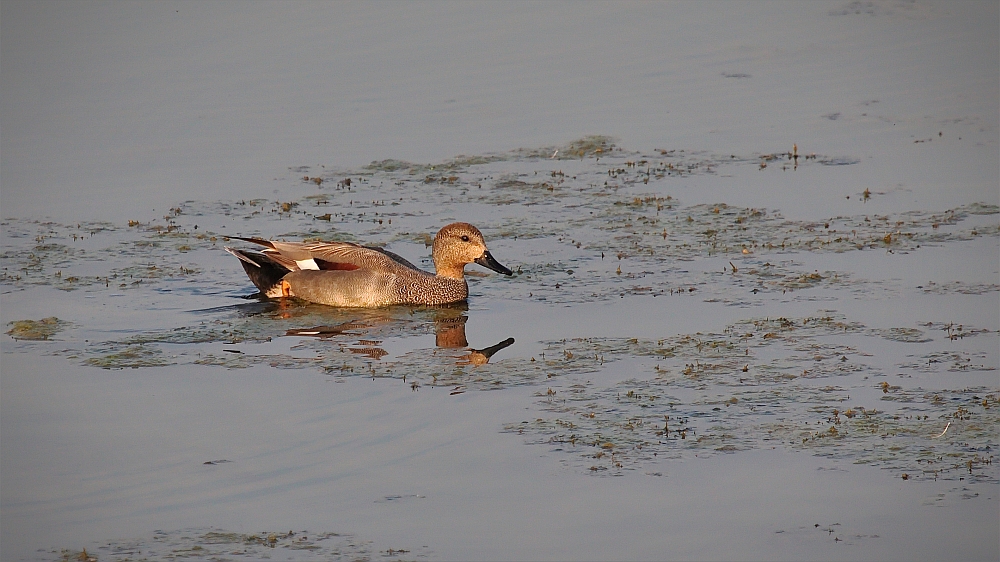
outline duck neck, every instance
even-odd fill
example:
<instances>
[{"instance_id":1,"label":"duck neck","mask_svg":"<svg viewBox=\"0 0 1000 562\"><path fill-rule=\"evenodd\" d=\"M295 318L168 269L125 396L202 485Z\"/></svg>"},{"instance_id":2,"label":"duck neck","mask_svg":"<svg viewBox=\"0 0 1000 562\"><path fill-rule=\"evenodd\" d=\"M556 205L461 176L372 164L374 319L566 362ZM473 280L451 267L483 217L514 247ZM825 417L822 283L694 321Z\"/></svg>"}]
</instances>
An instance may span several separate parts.
<instances>
[{"instance_id":1,"label":"duck neck","mask_svg":"<svg viewBox=\"0 0 1000 562\"><path fill-rule=\"evenodd\" d=\"M464 280L464 264L457 265L448 265L439 263L435 260L435 271L438 276L458 280Z\"/></svg>"}]
</instances>

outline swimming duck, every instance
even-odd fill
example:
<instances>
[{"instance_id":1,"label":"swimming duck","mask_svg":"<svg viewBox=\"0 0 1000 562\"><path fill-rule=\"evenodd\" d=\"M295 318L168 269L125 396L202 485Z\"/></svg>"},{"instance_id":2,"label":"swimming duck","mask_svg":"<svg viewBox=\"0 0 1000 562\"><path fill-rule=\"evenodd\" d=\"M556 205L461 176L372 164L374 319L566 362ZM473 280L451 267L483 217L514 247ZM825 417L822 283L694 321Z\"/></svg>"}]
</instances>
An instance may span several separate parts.
<instances>
[{"instance_id":1,"label":"swimming duck","mask_svg":"<svg viewBox=\"0 0 1000 562\"><path fill-rule=\"evenodd\" d=\"M363 246L347 242L279 242L253 238L231 237L264 246L262 251L238 249L226 247L226 251L239 258L250 280L267 297L296 297L312 302L341 307L377 307L398 304L436 305L464 301L468 296L468 284L464 277L465 264L475 263L508 276L514 273L495 260L486 247L482 233L472 224L458 222L442 227L433 240L432 254L436 275L421 270L397 254L375 247Z\"/></svg>"}]
</instances>

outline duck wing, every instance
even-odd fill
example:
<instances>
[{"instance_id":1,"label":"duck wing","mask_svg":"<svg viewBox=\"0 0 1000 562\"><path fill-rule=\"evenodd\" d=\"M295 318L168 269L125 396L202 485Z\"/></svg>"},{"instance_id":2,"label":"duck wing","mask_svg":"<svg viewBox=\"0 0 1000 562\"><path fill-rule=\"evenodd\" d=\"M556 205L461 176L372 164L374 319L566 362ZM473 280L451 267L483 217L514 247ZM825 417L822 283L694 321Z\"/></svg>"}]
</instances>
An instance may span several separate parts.
<instances>
[{"instance_id":1,"label":"duck wing","mask_svg":"<svg viewBox=\"0 0 1000 562\"><path fill-rule=\"evenodd\" d=\"M367 248L384 254L398 263L408 268L416 270L420 270L420 269L407 260L397 254L381 248L368 246Z\"/></svg>"},{"instance_id":2,"label":"duck wing","mask_svg":"<svg viewBox=\"0 0 1000 562\"><path fill-rule=\"evenodd\" d=\"M274 242L259 238L251 237L228 236L228 238L240 240L257 244L266 248L260 252L251 251L247 251L226 247L225 250L231 254L237 257L242 261L257 267L261 267L260 261L267 261L291 271L299 269L295 260L285 256L276 248ZM262 260L262 256L267 259Z\"/></svg>"},{"instance_id":3,"label":"duck wing","mask_svg":"<svg viewBox=\"0 0 1000 562\"><path fill-rule=\"evenodd\" d=\"M364 269L389 272L403 268L420 271L417 267L397 254L377 247L363 246L346 242L317 242L300 244L298 250L308 252L320 270L345 270Z\"/></svg>"},{"instance_id":4,"label":"duck wing","mask_svg":"<svg viewBox=\"0 0 1000 562\"><path fill-rule=\"evenodd\" d=\"M363 246L348 242L280 242L248 237L229 236L266 247L262 252L269 260L291 271L308 269L315 270L345 270L368 269L390 271L401 266L408 269L420 271L417 267L397 254L377 247ZM236 252L230 251L237 257L254 265L259 265Z\"/></svg>"}]
</instances>

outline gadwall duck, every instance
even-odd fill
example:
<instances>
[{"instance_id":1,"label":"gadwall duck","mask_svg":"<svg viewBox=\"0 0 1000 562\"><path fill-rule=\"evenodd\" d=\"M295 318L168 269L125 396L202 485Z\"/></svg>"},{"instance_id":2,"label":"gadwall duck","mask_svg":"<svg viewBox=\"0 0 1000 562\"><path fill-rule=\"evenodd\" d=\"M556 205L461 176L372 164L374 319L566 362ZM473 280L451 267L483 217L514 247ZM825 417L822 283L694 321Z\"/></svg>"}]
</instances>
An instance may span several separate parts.
<instances>
[{"instance_id":1,"label":"gadwall duck","mask_svg":"<svg viewBox=\"0 0 1000 562\"><path fill-rule=\"evenodd\" d=\"M496 261L487 249L481 231L468 223L453 223L442 228L434 238L432 252L436 274L425 272L401 257L383 249L344 242L277 242L254 238L230 237L264 246L262 252L225 247L226 251L239 258L250 280L267 297L297 297L311 302L340 307L376 307L399 304L437 305L463 301L468 298L468 284L464 277L465 264L476 263L501 274L512 275L511 271Z\"/></svg>"}]
</instances>

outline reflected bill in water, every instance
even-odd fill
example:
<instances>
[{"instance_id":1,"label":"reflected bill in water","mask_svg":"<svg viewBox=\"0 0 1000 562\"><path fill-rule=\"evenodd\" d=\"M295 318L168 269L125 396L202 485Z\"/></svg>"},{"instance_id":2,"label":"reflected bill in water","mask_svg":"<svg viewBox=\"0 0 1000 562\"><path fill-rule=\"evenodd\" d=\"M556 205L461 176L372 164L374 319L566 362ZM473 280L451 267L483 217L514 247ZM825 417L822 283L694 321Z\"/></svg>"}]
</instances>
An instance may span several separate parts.
<instances>
[{"instance_id":1,"label":"reflected bill in water","mask_svg":"<svg viewBox=\"0 0 1000 562\"><path fill-rule=\"evenodd\" d=\"M456 357L456 363L462 365L484 365L498 352L514 344L514 338L508 338L498 343L481 349L470 348L466 334L467 314L468 307L464 302L458 304L434 308L432 319L434 326L436 347L448 350L460 350L469 352ZM366 334L380 323L393 322L391 314L380 318L354 319L342 323L290 329L286 331L286 336L311 336L323 339L333 339L341 336L350 337ZM358 346L347 348L353 353L367 356L378 360L390 353L380 346L381 341L373 339L357 339Z\"/></svg>"}]
</instances>

